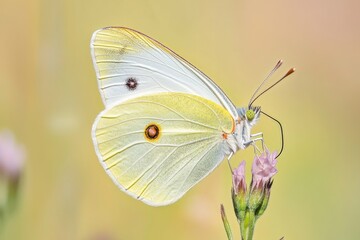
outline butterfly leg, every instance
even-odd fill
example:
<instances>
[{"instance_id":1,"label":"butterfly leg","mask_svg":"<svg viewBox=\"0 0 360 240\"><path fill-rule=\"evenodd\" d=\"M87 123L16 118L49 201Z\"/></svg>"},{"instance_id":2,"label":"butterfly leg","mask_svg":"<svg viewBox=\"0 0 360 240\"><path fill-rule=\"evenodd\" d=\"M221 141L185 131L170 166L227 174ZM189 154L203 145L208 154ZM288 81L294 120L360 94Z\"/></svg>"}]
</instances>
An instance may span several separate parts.
<instances>
[{"instance_id":1,"label":"butterfly leg","mask_svg":"<svg viewBox=\"0 0 360 240\"><path fill-rule=\"evenodd\" d=\"M244 144L247 148L250 145L252 145L259 141L263 142L262 143L263 150L264 148L264 144L263 133L261 132L259 133L258 133L250 135L250 140L244 143Z\"/></svg>"},{"instance_id":2,"label":"butterfly leg","mask_svg":"<svg viewBox=\"0 0 360 240\"><path fill-rule=\"evenodd\" d=\"M234 153L232 151L227 158L228 165L232 174L233 174L233 170L231 164L230 165L230 160Z\"/></svg>"},{"instance_id":3,"label":"butterfly leg","mask_svg":"<svg viewBox=\"0 0 360 240\"><path fill-rule=\"evenodd\" d=\"M262 138L255 138L257 139L253 139L250 144L254 147L254 154L257 155L257 154L262 152L262 151L256 144L257 141L261 141L262 145L262 149L263 149L264 143Z\"/></svg>"},{"instance_id":4,"label":"butterfly leg","mask_svg":"<svg viewBox=\"0 0 360 240\"><path fill-rule=\"evenodd\" d=\"M257 155L258 155L259 152L261 154L266 148L265 144L264 143L263 135L262 133L258 133L250 136L252 137L259 136L261 137L254 138L250 140L249 141L244 143L245 147L247 147L251 145L254 147L254 154ZM262 150L260 149L259 148L256 144L256 142L259 142L257 141L261 141Z\"/></svg>"},{"instance_id":5,"label":"butterfly leg","mask_svg":"<svg viewBox=\"0 0 360 240\"><path fill-rule=\"evenodd\" d=\"M260 138L263 138L263 133L261 132L253 134L250 135L251 138L260 136Z\"/></svg>"},{"instance_id":6,"label":"butterfly leg","mask_svg":"<svg viewBox=\"0 0 360 240\"><path fill-rule=\"evenodd\" d=\"M255 144L255 141L261 141L262 147L263 152L265 148L263 133L261 132L258 133L250 135L250 137L253 141ZM256 137L258 138L253 138Z\"/></svg>"}]
</instances>

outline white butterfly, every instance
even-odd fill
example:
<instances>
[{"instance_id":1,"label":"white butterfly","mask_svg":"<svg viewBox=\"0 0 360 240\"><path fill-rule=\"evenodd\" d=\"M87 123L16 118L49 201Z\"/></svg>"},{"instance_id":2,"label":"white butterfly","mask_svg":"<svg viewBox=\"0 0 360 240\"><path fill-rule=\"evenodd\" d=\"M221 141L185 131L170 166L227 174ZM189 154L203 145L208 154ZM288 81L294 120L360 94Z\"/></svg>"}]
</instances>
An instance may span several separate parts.
<instances>
[{"instance_id":1,"label":"white butterfly","mask_svg":"<svg viewBox=\"0 0 360 240\"><path fill-rule=\"evenodd\" d=\"M157 41L137 31L122 27L107 27L94 32L91 42L91 51L99 88L106 109L98 115L93 125L92 136L98 158L107 173L118 187L128 194L152 206L158 206L170 204L178 200L192 187L216 168L227 154L230 158L238 149L243 149L252 144L251 128L259 120L260 107L237 108L214 82L191 64Z\"/></svg>"}]
</instances>

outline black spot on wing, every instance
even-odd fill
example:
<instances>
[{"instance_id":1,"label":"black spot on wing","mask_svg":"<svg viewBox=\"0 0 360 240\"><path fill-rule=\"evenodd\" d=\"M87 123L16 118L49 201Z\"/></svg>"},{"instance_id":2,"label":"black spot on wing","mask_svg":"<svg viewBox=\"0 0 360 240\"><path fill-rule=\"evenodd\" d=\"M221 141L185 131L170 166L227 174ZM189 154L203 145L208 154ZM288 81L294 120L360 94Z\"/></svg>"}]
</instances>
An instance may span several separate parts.
<instances>
[{"instance_id":1,"label":"black spot on wing","mask_svg":"<svg viewBox=\"0 0 360 240\"><path fill-rule=\"evenodd\" d=\"M126 86L128 89L128 90L132 91L136 89L138 85L138 83L137 79L136 79L132 77L131 77L127 79L126 82Z\"/></svg>"}]
</instances>

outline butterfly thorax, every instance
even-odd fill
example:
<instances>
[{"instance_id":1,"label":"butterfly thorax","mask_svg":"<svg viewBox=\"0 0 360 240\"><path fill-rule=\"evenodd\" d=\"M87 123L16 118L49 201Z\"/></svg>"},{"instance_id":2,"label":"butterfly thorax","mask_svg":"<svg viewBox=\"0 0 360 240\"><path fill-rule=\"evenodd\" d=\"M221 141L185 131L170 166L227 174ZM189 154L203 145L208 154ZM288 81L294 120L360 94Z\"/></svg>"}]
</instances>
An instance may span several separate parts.
<instances>
[{"instance_id":1,"label":"butterfly thorax","mask_svg":"<svg viewBox=\"0 0 360 240\"><path fill-rule=\"evenodd\" d=\"M260 115L260 107L252 107L248 108L238 108L237 111L239 115L239 119L236 123L235 129L233 133L227 137L227 141L226 150L227 151L229 155L231 152L234 153L238 150L247 148L252 143L251 136L251 131L252 127L256 124L259 119Z\"/></svg>"}]
</instances>

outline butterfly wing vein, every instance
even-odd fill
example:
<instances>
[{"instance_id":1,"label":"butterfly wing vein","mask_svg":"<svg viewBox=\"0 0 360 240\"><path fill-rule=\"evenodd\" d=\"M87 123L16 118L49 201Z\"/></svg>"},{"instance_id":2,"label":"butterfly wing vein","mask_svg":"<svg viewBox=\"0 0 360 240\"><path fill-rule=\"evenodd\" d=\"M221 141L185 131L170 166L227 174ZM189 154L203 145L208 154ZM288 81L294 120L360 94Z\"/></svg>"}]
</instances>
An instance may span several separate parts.
<instances>
[{"instance_id":1,"label":"butterfly wing vein","mask_svg":"<svg viewBox=\"0 0 360 240\"><path fill-rule=\"evenodd\" d=\"M160 94L143 96L118 103L100 113L93 126L93 140L101 163L116 184L123 190L132 196L152 205L164 205L172 203L178 199L194 185L211 172L224 158L224 147L225 141L222 137L223 132L228 133L232 131L234 122L230 114L221 106L209 100L194 95L179 93L162 93ZM152 124L158 126L159 132L157 139L148 139L145 133L146 127Z\"/></svg>"}]
</instances>

